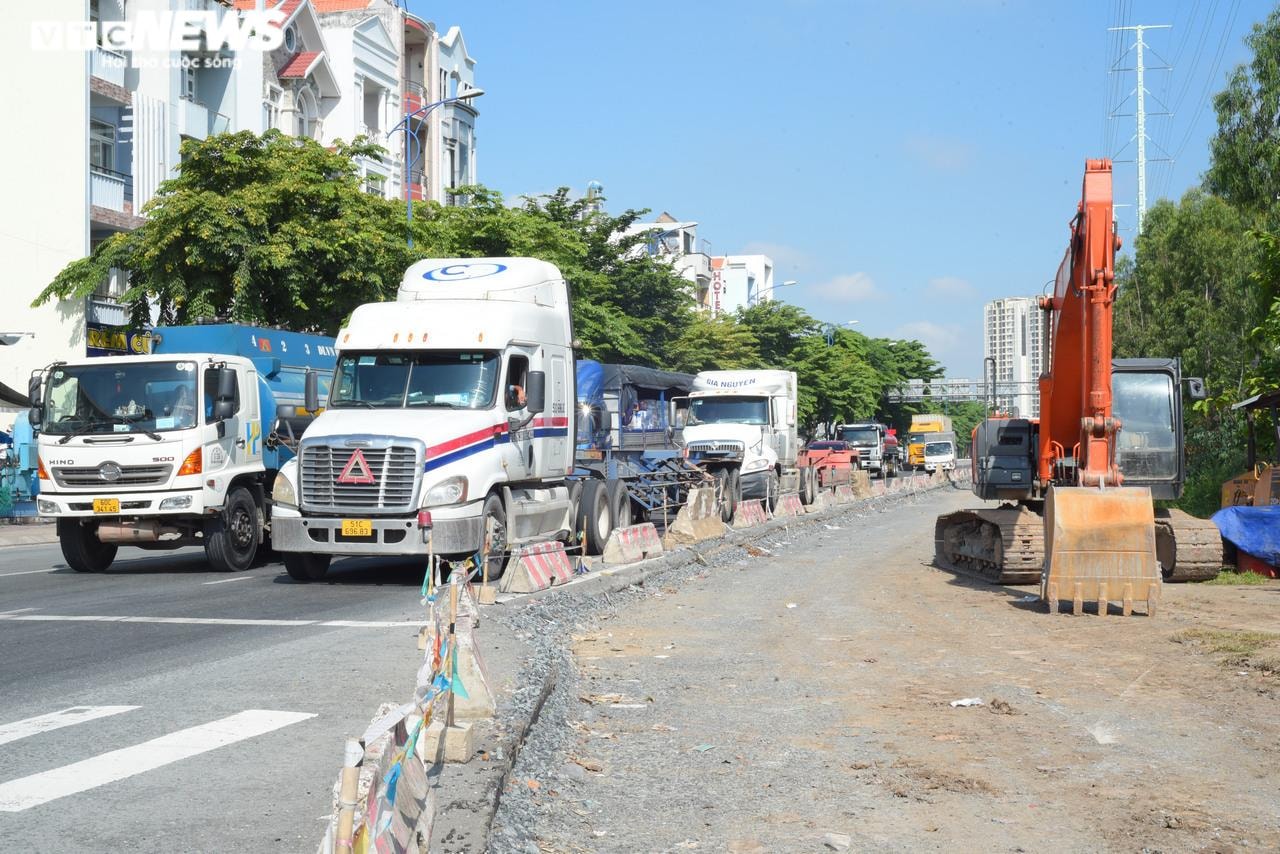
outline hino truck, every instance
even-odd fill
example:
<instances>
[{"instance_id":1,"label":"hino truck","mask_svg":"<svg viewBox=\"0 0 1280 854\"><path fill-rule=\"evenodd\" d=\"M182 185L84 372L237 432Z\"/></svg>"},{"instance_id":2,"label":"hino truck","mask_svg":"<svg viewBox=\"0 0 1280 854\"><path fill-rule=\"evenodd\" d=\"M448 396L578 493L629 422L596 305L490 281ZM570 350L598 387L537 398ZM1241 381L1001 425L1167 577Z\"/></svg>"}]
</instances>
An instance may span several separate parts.
<instances>
[{"instance_id":1,"label":"hino truck","mask_svg":"<svg viewBox=\"0 0 1280 854\"><path fill-rule=\"evenodd\" d=\"M490 577L500 575L509 549L523 543L571 538L580 485L573 480L575 407L571 317L567 285L557 267L533 258L421 259L406 270L395 301L359 305L337 337L337 366L327 405L303 435L297 457L283 466L273 489L273 542L291 576L302 581L322 579L334 557L361 555L462 559L473 555L487 563Z\"/></svg>"},{"instance_id":2,"label":"hino truck","mask_svg":"<svg viewBox=\"0 0 1280 854\"><path fill-rule=\"evenodd\" d=\"M952 431L952 421L949 416L938 414L917 414L912 416L908 435L906 467L910 470L919 470L924 468L925 462L925 435L933 433L948 433Z\"/></svg>"},{"instance_id":3,"label":"hino truck","mask_svg":"<svg viewBox=\"0 0 1280 854\"><path fill-rule=\"evenodd\" d=\"M693 381L683 435L689 458L717 478L723 519L731 522L736 504L743 499L764 499L770 511L775 508L780 494L798 492L801 484L797 461L799 446L797 431L797 380L795 372L776 370L732 370L699 372Z\"/></svg>"},{"instance_id":4,"label":"hino truck","mask_svg":"<svg viewBox=\"0 0 1280 854\"><path fill-rule=\"evenodd\" d=\"M332 338L230 324L156 328L153 334L153 354L89 359L55 363L31 376L31 424L37 428L38 515L55 520L61 549L68 565L78 572L101 572L112 564L121 545L161 550L202 544L213 568L226 571L247 570L271 535L270 495L279 466L292 457L294 442L311 418L304 408L308 385L318 394L333 368L335 350Z\"/></svg>"},{"instance_id":5,"label":"hino truck","mask_svg":"<svg viewBox=\"0 0 1280 854\"><path fill-rule=\"evenodd\" d=\"M861 422L852 424L842 424L837 429L835 438L846 442L858 451L858 466L873 475L883 478L894 475L898 464L897 455L897 443L886 425L875 422Z\"/></svg>"}]
</instances>

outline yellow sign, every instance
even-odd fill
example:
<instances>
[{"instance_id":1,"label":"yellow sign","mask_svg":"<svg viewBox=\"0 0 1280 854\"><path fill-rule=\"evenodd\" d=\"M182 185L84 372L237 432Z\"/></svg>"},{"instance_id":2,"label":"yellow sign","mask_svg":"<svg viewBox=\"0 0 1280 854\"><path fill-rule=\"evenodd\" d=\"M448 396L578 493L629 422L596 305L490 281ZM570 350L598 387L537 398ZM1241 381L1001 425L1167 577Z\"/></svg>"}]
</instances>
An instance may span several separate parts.
<instances>
[{"instance_id":1,"label":"yellow sign","mask_svg":"<svg viewBox=\"0 0 1280 854\"><path fill-rule=\"evenodd\" d=\"M93 501L93 512L100 514L118 514L120 511L120 504L119 499L101 499L95 498Z\"/></svg>"}]
</instances>

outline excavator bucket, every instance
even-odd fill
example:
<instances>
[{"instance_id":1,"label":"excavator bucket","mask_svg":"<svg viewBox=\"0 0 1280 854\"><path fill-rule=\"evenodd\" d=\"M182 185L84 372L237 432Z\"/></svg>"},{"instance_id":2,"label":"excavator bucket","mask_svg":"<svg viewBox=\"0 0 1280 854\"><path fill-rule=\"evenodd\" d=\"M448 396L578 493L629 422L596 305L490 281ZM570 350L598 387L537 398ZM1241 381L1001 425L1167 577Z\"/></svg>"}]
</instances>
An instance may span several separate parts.
<instances>
[{"instance_id":1,"label":"excavator bucket","mask_svg":"<svg viewBox=\"0 0 1280 854\"><path fill-rule=\"evenodd\" d=\"M1041 597L1056 614L1063 599L1073 600L1073 613L1082 614L1084 602L1097 602L1098 615L1106 615L1110 601L1120 601L1125 615L1131 614L1133 602L1145 602L1148 615L1154 615L1161 588L1161 574L1157 561L1154 512L1150 490L1144 487L1104 489L1077 487L1051 487L1045 501L1046 562L1041 581Z\"/></svg>"}]
</instances>

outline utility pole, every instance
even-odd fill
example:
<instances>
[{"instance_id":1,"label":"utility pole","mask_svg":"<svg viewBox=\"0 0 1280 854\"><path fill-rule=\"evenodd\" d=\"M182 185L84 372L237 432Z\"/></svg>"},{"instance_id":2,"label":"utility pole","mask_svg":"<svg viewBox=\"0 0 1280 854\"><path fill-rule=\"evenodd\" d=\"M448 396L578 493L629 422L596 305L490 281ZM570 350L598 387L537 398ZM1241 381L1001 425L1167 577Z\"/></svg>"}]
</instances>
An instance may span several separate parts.
<instances>
[{"instance_id":1,"label":"utility pole","mask_svg":"<svg viewBox=\"0 0 1280 854\"><path fill-rule=\"evenodd\" d=\"M1147 48L1143 36L1145 31L1153 29L1169 29L1172 25L1135 25L1129 26L1108 28L1108 31L1124 31L1131 30L1135 32L1135 43L1130 49L1135 51L1136 57L1135 69L1119 69L1113 68L1111 72L1132 70L1136 70L1136 156L1138 189L1137 194L1137 232L1140 237L1147 207L1146 190L1146 167L1147 163L1146 146L1148 139L1146 132L1146 98L1147 92L1145 86L1145 52ZM1152 70L1171 70L1167 63ZM1169 115L1167 110L1156 115ZM1112 114L1112 118L1117 116L1126 114Z\"/></svg>"}]
</instances>

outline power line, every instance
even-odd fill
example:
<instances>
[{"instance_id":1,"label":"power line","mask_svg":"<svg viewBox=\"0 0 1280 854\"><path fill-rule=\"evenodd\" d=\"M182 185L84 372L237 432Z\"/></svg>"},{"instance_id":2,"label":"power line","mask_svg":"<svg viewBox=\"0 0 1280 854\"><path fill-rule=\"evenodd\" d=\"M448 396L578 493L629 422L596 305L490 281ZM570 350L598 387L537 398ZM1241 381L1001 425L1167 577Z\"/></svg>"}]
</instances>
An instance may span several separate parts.
<instances>
[{"instance_id":1,"label":"power line","mask_svg":"<svg viewBox=\"0 0 1280 854\"><path fill-rule=\"evenodd\" d=\"M1195 123L1207 102L1226 51L1226 46L1234 25L1239 10L1240 0L1233 0L1232 6L1223 29L1211 71L1206 77L1196 106L1189 116L1187 130L1174 156L1175 160L1179 157L1195 132Z\"/></svg>"},{"instance_id":2,"label":"power line","mask_svg":"<svg viewBox=\"0 0 1280 854\"><path fill-rule=\"evenodd\" d=\"M1145 82L1146 63L1145 54L1147 47L1144 36L1147 30L1162 29L1170 29L1170 24L1125 26L1117 29L1124 31L1133 31L1135 35L1133 48L1135 55L1136 86L1134 91L1136 104L1136 131L1134 139L1136 143L1137 185L1137 232L1140 237L1147 206L1146 170L1147 166L1146 144L1149 140L1146 130L1146 97L1148 93ZM1164 65L1155 67L1166 70L1170 67ZM1129 69L1113 69L1117 71L1124 71Z\"/></svg>"}]
</instances>

